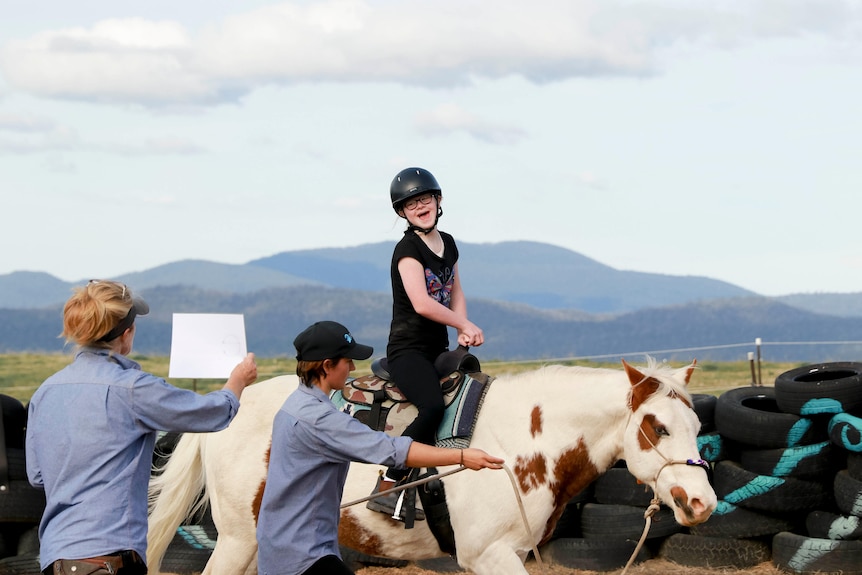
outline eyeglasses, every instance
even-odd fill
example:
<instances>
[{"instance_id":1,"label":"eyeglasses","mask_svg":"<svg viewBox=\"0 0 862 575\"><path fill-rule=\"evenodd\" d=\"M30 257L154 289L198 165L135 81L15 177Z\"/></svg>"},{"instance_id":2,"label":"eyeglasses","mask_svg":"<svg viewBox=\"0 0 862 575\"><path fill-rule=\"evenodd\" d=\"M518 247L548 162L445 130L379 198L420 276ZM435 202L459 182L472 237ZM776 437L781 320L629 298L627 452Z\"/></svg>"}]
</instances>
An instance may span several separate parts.
<instances>
[{"instance_id":1,"label":"eyeglasses","mask_svg":"<svg viewBox=\"0 0 862 575\"><path fill-rule=\"evenodd\" d=\"M125 300L126 290L127 288L125 284L119 284L122 285L122 291L121 300ZM102 280L93 279L89 280L88 285L93 284L100 284L98 283L105 281L103 280Z\"/></svg>"},{"instance_id":2,"label":"eyeglasses","mask_svg":"<svg viewBox=\"0 0 862 575\"><path fill-rule=\"evenodd\" d=\"M403 207L408 210L412 210L416 208L419 204L424 205L428 205L432 200L435 197L434 194L424 194L424 195L414 198L408 200L404 203Z\"/></svg>"}]
</instances>

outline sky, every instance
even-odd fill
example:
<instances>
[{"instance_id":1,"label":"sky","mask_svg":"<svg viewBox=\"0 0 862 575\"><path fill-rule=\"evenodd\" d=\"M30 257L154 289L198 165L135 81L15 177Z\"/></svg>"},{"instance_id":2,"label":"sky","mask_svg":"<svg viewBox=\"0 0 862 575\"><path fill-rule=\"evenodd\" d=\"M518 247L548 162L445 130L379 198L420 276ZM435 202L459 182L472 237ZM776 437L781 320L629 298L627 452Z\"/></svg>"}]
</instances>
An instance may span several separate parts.
<instances>
[{"instance_id":1,"label":"sky","mask_svg":"<svg viewBox=\"0 0 862 575\"><path fill-rule=\"evenodd\" d=\"M765 295L862 292L862 112L862 2L837 0L532 0L433 0L225 1L0 0L0 273L44 271L66 281L113 277L187 259L239 264L285 251L398 240L404 227L389 204L390 180L403 168L419 165L435 174L444 194L440 228L463 242L537 241L567 248L615 269L716 278Z\"/></svg>"}]
</instances>

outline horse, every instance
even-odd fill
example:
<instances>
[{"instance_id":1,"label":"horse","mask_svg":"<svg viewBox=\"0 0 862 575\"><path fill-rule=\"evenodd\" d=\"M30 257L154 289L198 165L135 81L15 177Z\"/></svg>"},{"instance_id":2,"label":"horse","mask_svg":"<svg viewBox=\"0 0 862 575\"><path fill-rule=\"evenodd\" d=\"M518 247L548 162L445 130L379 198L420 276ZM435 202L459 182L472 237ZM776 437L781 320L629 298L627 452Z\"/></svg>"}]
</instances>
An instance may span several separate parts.
<instances>
[{"instance_id":1,"label":"horse","mask_svg":"<svg viewBox=\"0 0 862 575\"><path fill-rule=\"evenodd\" d=\"M461 566L479 575L524 575L528 553L549 540L568 502L621 459L632 474L655 491L656 497L673 510L676 522L687 527L706 521L718 503L699 455L696 439L700 426L687 385L697 363L676 369L647 357L647 365L639 369L622 360L623 369L553 365L495 378L487 389L470 444L505 459L509 471L487 470L450 473L442 479L456 543L456 559ZM160 474L154 474L150 487L151 506L148 560L151 573L157 573L167 547L180 524L208 500L218 534L217 543L203 573L207 575L256 574L256 520L266 479L272 420L286 397L299 384L295 376L279 376L244 389L238 414L227 430L206 434L184 433ZM412 529L379 512L367 510L365 505L342 506L339 529L339 544L372 556L411 560L445 556L425 521L417 521ZM370 493L383 466L352 463L341 502L361 500ZM458 466L439 468L442 475Z\"/></svg>"}]
</instances>

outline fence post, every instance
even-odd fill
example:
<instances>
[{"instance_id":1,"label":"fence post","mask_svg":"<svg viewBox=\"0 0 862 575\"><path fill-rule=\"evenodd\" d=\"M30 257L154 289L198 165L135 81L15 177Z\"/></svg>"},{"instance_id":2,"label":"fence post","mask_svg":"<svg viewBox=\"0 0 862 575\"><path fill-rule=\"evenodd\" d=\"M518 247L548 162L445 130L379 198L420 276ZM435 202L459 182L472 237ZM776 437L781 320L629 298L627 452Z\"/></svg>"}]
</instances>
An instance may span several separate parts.
<instances>
[{"instance_id":1,"label":"fence post","mask_svg":"<svg viewBox=\"0 0 862 575\"><path fill-rule=\"evenodd\" d=\"M761 348L762 340L758 337L755 341L757 352L757 385L762 387L762 380L761 357Z\"/></svg>"},{"instance_id":2,"label":"fence post","mask_svg":"<svg viewBox=\"0 0 862 575\"><path fill-rule=\"evenodd\" d=\"M757 379L755 371L754 352L748 352L747 356L749 362L751 373L751 386L757 386Z\"/></svg>"}]
</instances>

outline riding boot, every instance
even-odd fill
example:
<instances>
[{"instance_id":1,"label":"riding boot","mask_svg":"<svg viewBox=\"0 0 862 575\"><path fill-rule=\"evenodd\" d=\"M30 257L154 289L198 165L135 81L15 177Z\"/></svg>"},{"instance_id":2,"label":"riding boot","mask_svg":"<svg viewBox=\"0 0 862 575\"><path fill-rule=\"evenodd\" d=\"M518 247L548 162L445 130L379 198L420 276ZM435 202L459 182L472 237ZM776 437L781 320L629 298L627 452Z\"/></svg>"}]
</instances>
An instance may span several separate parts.
<instances>
[{"instance_id":1,"label":"riding boot","mask_svg":"<svg viewBox=\"0 0 862 575\"><path fill-rule=\"evenodd\" d=\"M404 490L398 492L394 492L372 498L367 502L366 507L370 510L386 514L399 521L405 521L404 496ZM376 485L371 494L374 495L387 489L385 486L381 491L381 484L384 480L382 475L378 477ZM425 520L425 515L421 509L415 508L415 520Z\"/></svg>"}]
</instances>

